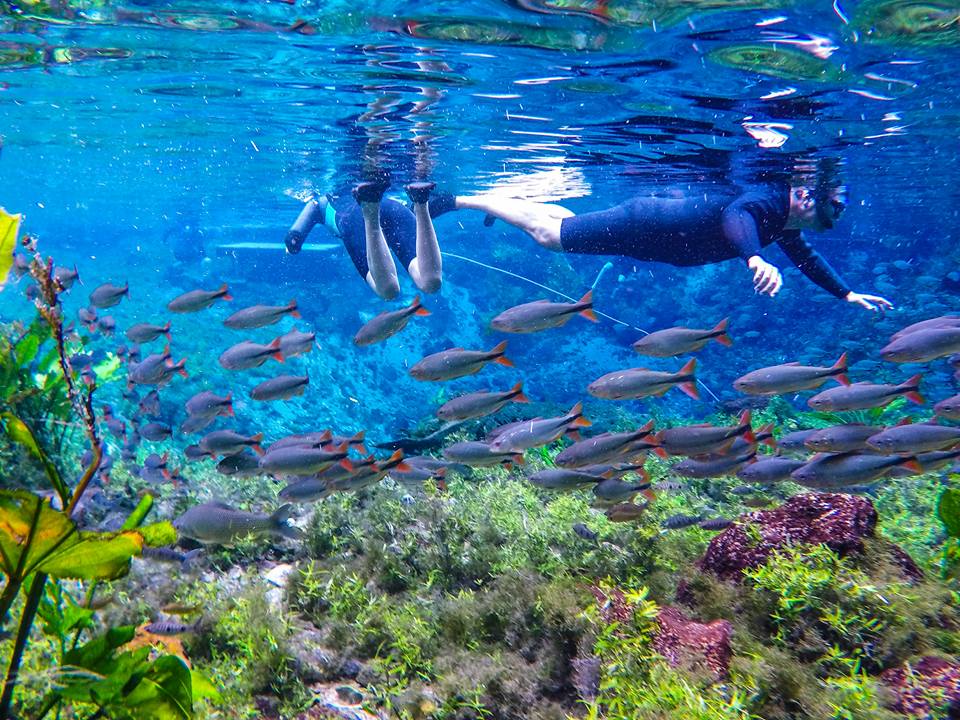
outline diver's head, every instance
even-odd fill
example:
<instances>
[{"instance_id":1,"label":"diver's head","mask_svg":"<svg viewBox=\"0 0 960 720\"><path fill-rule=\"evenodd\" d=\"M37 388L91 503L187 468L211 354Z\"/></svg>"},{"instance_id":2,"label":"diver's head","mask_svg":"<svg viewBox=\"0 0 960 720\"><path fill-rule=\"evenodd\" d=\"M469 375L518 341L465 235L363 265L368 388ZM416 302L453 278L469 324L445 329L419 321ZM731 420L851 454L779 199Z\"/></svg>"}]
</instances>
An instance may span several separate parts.
<instances>
[{"instance_id":1,"label":"diver's head","mask_svg":"<svg viewBox=\"0 0 960 720\"><path fill-rule=\"evenodd\" d=\"M818 165L814 176L807 175L796 178L791 184L789 213L787 227L794 229L826 230L832 228L846 207L846 188L839 182L835 162L828 163L821 161Z\"/></svg>"}]
</instances>

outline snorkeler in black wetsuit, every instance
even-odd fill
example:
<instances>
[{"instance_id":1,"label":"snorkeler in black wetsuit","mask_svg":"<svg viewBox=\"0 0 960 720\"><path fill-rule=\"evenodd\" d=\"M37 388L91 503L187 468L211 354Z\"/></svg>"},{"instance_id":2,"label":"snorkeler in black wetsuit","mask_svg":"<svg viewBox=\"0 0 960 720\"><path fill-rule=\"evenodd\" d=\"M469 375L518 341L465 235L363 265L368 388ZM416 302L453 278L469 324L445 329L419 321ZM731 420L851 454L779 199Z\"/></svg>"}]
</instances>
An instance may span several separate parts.
<instances>
[{"instance_id":1,"label":"snorkeler in black wetsuit","mask_svg":"<svg viewBox=\"0 0 960 720\"><path fill-rule=\"evenodd\" d=\"M619 255L680 266L706 265L740 257L754 273L755 290L774 297L783 285L780 270L761 256L761 249L776 242L795 265L815 283L833 295L877 312L893 307L884 297L853 292L836 271L802 238L801 229L829 230L844 208L843 187L818 183L813 187L783 184L759 184L738 195L728 189L674 197L637 197L610 209L578 215L563 206L487 195L455 197L455 207L480 210L524 230L542 246L550 250L586 254Z\"/></svg>"},{"instance_id":2,"label":"snorkeler in black wetsuit","mask_svg":"<svg viewBox=\"0 0 960 720\"><path fill-rule=\"evenodd\" d=\"M315 197L308 201L284 239L287 249L292 254L300 252L307 236L314 226L321 223L341 239L358 272L381 298L389 300L399 295L399 283L395 264L391 256L391 250L407 270L419 290L434 294L440 289L442 274L442 260L431 217L432 205L428 209L429 197L435 184L427 182L414 182L405 187L412 204L412 209L392 199L384 199L383 195L390 182L385 176L356 186L353 191L354 202L323 197Z\"/></svg>"}]
</instances>

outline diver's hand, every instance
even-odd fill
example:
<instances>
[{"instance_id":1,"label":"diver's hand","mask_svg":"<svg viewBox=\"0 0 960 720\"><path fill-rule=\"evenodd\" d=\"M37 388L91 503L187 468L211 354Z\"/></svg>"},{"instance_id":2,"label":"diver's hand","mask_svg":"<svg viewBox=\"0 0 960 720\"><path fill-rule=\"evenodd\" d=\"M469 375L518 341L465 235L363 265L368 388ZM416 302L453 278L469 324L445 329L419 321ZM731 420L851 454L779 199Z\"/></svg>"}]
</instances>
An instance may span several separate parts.
<instances>
[{"instance_id":1,"label":"diver's hand","mask_svg":"<svg viewBox=\"0 0 960 720\"><path fill-rule=\"evenodd\" d=\"M782 286L782 277L779 269L775 266L767 262L757 254L748 259L748 267L754 271L754 283L755 291L763 294L767 294L772 297L778 293Z\"/></svg>"},{"instance_id":2,"label":"diver's hand","mask_svg":"<svg viewBox=\"0 0 960 720\"><path fill-rule=\"evenodd\" d=\"M851 290L845 297L846 301L857 304L868 310L876 312L883 312L894 307L890 301L880 296L857 293Z\"/></svg>"}]
</instances>

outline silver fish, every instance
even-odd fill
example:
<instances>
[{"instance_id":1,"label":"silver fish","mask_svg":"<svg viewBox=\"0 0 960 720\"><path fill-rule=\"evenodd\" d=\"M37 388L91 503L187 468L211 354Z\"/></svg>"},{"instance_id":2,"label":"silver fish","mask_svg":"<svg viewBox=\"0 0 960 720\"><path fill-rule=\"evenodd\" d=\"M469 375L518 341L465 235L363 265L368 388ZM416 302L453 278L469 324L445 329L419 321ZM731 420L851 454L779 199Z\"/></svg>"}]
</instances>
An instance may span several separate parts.
<instances>
[{"instance_id":1,"label":"silver fish","mask_svg":"<svg viewBox=\"0 0 960 720\"><path fill-rule=\"evenodd\" d=\"M432 314L420 304L420 295L414 297L410 305L399 310L382 312L363 325L354 336L353 343L359 346L368 346L385 340L403 330L412 316L428 316Z\"/></svg>"},{"instance_id":2,"label":"silver fish","mask_svg":"<svg viewBox=\"0 0 960 720\"><path fill-rule=\"evenodd\" d=\"M680 327L674 327L650 333L633 344L633 350L642 355L663 358L696 352L704 347L710 340L714 340L724 346L731 346L732 342L727 334L728 318L724 318L713 329L695 329Z\"/></svg>"},{"instance_id":3,"label":"silver fish","mask_svg":"<svg viewBox=\"0 0 960 720\"><path fill-rule=\"evenodd\" d=\"M496 316L490 323L493 328L502 332L515 333L532 333L565 325L575 314L595 322L599 321L593 309L592 290L586 293L580 300L572 303L560 303L543 300L523 304L510 308Z\"/></svg>"},{"instance_id":4,"label":"silver fish","mask_svg":"<svg viewBox=\"0 0 960 720\"><path fill-rule=\"evenodd\" d=\"M270 515L240 511L224 503L218 502L208 502L189 509L172 522L181 535L205 543L228 545L245 536L252 535L272 534L294 539L299 536L299 532L288 524L292 509L292 505L284 505Z\"/></svg>"}]
</instances>

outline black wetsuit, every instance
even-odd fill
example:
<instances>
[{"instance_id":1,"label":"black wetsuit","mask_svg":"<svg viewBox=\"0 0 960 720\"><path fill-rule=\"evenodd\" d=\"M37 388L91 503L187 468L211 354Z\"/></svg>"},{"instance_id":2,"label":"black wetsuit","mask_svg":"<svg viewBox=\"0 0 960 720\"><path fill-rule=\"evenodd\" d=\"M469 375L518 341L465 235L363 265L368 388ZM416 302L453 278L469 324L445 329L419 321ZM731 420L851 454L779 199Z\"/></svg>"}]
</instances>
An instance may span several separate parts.
<instances>
[{"instance_id":1,"label":"black wetsuit","mask_svg":"<svg viewBox=\"0 0 960 720\"><path fill-rule=\"evenodd\" d=\"M405 269L416 256L416 222L414 214L406 205L385 197L380 203L380 224L387 244ZM343 196L333 201L336 212L336 222L338 231L343 244L361 277L366 278L369 270L366 251L366 239L363 216L359 205L350 196Z\"/></svg>"},{"instance_id":2,"label":"black wetsuit","mask_svg":"<svg viewBox=\"0 0 960 720\"><path fill-rule=\"evenodd\" d=\"M798 230L785 230L789 209L789 188L785 185L758 185L739 195L733 191L713 188L698 194L690 193L681 197L637 197L610 209L573 216L562 220L560 239L563 251L574 253L629 256L640 260L662 262L678 266L705 265L739 257L745 259L760 254L761 248L776 242L789 258L810 280L838 298L844 298L851 290L836 271L806 241Z\"/></svg>"}]
</instances>

